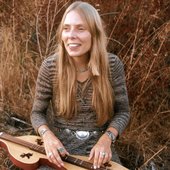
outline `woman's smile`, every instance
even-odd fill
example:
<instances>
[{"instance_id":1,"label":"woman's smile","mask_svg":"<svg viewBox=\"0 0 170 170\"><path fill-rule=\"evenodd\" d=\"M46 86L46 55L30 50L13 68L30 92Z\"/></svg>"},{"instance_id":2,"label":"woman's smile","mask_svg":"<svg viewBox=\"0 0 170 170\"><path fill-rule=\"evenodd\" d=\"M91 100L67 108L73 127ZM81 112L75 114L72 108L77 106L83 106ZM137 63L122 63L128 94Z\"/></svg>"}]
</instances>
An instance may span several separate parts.
<instances>
[{"instance_id":1,"label":"woman's smile","mask_svg":"<svg viewBox=\"0 0 170 170\"><path fill-rule=\"evenodd\" d=\"M69 43L68 45L71 50L77 49L76 48L81 46L81 44L75 43Z\"/></svg>"}]
</instances>

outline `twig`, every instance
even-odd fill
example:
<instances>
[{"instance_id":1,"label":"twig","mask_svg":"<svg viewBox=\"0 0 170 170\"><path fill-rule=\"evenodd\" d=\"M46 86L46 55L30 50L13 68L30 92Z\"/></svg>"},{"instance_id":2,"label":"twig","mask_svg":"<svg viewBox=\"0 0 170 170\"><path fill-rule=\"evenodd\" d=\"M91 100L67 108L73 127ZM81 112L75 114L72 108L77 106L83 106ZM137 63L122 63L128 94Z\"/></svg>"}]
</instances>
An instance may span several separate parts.
<instances>
[{"instance_id":1,"label":"twig","mask_svg":"<svg viewBox=\"0 0 170 170\"><path fill-rule=\"evenodd\" d=\"M139 169L147 165L149 161L150 161L161 152L168 147L166 146L163 147L158 151L151 157L146 161L144 163Z\"/></svg>"},{"instance_id":2,"label":"twig","mask_svg":"<svg viewBox=\"0 0 170 170\"><path fill-rule=\"evenodd\" d=\"M100 14L101 18L103 16L109 15L113 15L121 13L119 12L110 12L106 13Z\"/></svg>"},{"instance_id":3,"label":"twig","mask_svg":"<svg viewBox=\"0 0 170 170\"><path fill-rule=\"evenodd\" d=\"M33 130L33 127L29 127L31 128L19 129L18 132L22 132L29 131Z\"/></svg>"},{"instance_id":4,"label":"twig","mask_svg":"<svg viewBox=\"0 0 170 170\"><path fill-rule=\"evenodd\" d=\"M15 117L11 117L12 120L19 122L26 125L30 126L32 125L20 119Z\"/></svg>"},{"instance_id":5,"label":"twig","mask_svg":"<svg viewBox=\"0 0 170 170\"><path fill-rule=\"evenodd\" d=\"M111 38L115 29L118 24L121 17L125 14L125 10L127 6L126 5L120 14L115 24L114 25L114 26L109 36L109 40ZM109 43L109 42L108 41L108 43Z\"/></svg>"}]
</instances>

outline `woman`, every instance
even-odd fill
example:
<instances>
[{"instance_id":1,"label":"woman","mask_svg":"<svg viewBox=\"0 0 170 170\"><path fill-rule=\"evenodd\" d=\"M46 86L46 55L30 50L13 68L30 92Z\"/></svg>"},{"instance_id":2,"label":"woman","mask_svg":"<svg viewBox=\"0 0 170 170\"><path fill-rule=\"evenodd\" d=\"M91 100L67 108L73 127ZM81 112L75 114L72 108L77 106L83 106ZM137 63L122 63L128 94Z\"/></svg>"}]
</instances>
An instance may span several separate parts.
<instances>
[{"instance_id":1,"label":"woman","mask_svg":"<svg viewBox=\"0 0 170 170\"><path fill-rule=\"evenodd\" d=\"M107 53L106 46L106 38L101 19L96 9L86 2L82 2L76 1L68 7L64 14L58 30L58 46L56 54L45 59L39 71L36 87L36 92L31 117L32 124L35 129L43 139L46 153L50 161L59 166L65 166L61 158L68 154L89 155L89 160L93 160L94 169L98 168L103 164L111 160L121 163L114 147L114 143L117 137L120 136L127 125L130 117L129 112L128 100L123 65L117 56ZM48 121L49 112L52 116L53 123ZM52 110L48 110L49 106L52 106Z\"/></svg>"}]
</instances>

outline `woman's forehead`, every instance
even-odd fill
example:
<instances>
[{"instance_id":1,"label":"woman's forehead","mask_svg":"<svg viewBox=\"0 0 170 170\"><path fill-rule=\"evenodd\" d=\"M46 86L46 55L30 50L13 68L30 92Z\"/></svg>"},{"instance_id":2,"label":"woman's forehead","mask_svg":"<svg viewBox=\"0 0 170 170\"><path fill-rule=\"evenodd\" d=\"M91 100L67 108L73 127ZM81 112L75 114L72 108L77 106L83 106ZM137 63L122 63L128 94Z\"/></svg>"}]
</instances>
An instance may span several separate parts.
<instances>
[{"instance_id":1,"label":"woman's forehead","mask_svg":"<svg viewBox=\"0 0 170 170\"><path fill-rule=\"evenodd\" d=\"M67 13L63 24L66 25L87 25L87 23L81 14L77 11L73 10L74 11L71 11Z\"/></svg>"}]
</instances>

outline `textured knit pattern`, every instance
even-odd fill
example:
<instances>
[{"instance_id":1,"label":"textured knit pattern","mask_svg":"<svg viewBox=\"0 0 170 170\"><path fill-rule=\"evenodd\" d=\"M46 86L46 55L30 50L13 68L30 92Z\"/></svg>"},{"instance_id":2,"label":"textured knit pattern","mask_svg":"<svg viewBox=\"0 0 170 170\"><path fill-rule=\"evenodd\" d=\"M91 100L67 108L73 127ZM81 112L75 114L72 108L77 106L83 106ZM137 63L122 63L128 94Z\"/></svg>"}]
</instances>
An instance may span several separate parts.
<instances>
[{"instance_id":1,"label":"textured knit pattern","mask_svg":"<svg viewBox=\"0 0 170 170\"><path fill-rule=\"evenodd\" d=\"M95 131L103 131L110 126L111 126L117 129L119 133L119 135L123 132L129 121L130 116L129 111L129 106L126 85L123 65L119 58L113 54L109 54L109 62L110 66L111 74L109 78L112 86L114 90L115 98L115 102L112 119L107 122L103 127L98 127L96 121L96 114L92 107L91 103L92 99L92 92L93 92L91 79L89 79L83 83L77 81L78 88L77 89L77 97L76 97L78 105L78 113L75 117L68 121L61 117L57 116L58 111L55 105L55 101L56 97L54 88L56 84L56 55L51 56L44 60L40 68L37 80L36 87L36 93L31 116L31 120L32 124L37 132L38 127L44 124L54 127L64 129L78 130ZM64 134L64 132L57 132L54 128L54 132L64 145L71 154L88 155L91 149L96 142L99 138L101 134L97 136L92 136L88 139L86 141L82 141L76 138L74 134L72 135ZM113 160L119 162L117 155L113 147L112 149L113 153ZM49 122L47 121L52 114L53 120ZM52 110L48 110L50 104L52 106Z\"/></svg>"}]
</instances>

